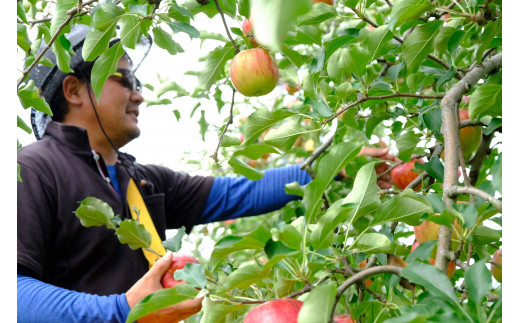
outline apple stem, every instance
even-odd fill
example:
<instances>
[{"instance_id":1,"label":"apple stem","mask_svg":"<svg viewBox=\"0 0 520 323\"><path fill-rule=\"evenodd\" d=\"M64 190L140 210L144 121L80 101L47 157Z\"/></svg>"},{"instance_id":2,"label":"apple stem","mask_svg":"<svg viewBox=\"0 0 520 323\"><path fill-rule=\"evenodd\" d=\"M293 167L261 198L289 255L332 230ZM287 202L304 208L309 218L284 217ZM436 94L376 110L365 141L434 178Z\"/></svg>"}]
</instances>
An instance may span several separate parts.
<instances>
[{"instance_id":1,"label":"apple stem","mask_svg":"<svg viewBox=\"0 0 520 323\"><path fill-rule=\"evenodd\" d=\"M219 12L222 19L223 23L225 27L225 32L226 30L227 35L231 42L235 50L236 55L237 54L241 51L240 50L235 43L228 29L228 27L225 19L224 14L222 10L218 1L219 0L214 0L215 2L216 7Z\"/></svg>"}]
</instances>

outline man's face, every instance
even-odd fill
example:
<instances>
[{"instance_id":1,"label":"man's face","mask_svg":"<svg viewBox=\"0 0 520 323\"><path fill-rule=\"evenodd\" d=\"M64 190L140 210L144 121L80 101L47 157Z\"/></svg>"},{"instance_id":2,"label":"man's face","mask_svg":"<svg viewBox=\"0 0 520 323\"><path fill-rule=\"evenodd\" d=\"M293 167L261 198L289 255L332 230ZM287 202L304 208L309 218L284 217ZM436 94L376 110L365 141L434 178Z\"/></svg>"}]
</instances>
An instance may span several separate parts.
<instances>
[{"instance_id":1,"label":"man's face","mask_svg":"<svg viewBox=\"0 0 520 323\"><path fill-rule=\"evenodd\" d=\"M119 148L123 146L140 135L140 131L137 125L139 112L139 105L144 101L139 89L132 90L127 71L131 71L131 66L127 58L123 56L119 61L117 65L118 69L125 69L118 73L108 78L101 92L99 104L96 108L103 127L114 144Z\"/></svg>"}]
</instances>

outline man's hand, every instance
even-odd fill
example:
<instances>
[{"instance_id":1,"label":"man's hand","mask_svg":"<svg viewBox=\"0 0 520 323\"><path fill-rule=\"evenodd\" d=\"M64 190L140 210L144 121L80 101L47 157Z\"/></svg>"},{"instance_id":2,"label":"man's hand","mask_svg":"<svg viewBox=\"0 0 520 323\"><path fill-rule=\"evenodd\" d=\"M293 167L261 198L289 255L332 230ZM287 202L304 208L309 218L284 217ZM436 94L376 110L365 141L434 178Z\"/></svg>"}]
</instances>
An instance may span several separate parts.
<instances>
[{"instance_id":1,"label":"man's hand","mask_svg":"<svg viewBox=\"0 0 520 323\"><path fill-rule=\"evenodd\" d=\"M373 147L363 146L358 156L363 156L378 158L396 163L401 162L397 157L389 153L390 148L386 147ZM393 187L393 183L391 179L391 175L389 171L379 179L377 181L378 186L383 189L389 189ZM377 175L383 174L385 172L390 169L391 165L385 162L383 162L375 166L375 170ZM347 176L344 169L339 174L342 178ZM381 145L385 144L383 143L380 142L380 146Z\"/></svg>"},{"instance_id":2,"label":"man's hand","mask_svg":"<svg viewBox=\"0 0 520 323\"><path fill-rule=\"evenodd\" d=\"M126 299L131 309L141 300L148 295L157 291L163 288L161 284L161 279L164 274L170 267L172 260L172 253L169 252L157 261L144 276L129 289L126 294ZM179 303L159 310L149 314L139 319L137 323L173 323L181 321L199 312L202 306L202 302L203 298L199 298L194 300L187 300Z\"/></svg>"}]
</instances>

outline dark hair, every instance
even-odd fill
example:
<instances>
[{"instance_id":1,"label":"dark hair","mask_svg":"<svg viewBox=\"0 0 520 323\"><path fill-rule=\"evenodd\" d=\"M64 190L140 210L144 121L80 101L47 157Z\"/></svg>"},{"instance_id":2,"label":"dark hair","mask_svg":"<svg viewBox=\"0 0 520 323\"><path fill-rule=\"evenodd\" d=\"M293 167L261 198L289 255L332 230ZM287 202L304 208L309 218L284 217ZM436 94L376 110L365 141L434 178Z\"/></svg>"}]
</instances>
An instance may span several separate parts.
<instances>
[{"instance_id":1,"label":"dark hair","mask_svg":"<svg viewBox=\"0 0 520 323\"><path fill-rule=\"evenodd\" d=\"M57 90L55 94L49 103L51 109L53 113L52 120L62 122L65 116L69 112L68 104L65 98L63 91L63 78L60 85ZM95 61L88 61L90 62L82 61L76 68L74 72L67 74L74 76L80 80L89 84L91 80L91 71Z\"/></svg>"},{"instance_id":2,"label":"dark hair","mask_svg":"<svg viewBox=\"0 0 520 323\"><path fill-rule=\"evenodd\" d=\"M62 122L65 116L69 112L68 104L65 98L63 91L63 78L55 94L49 103L51 109L53 113L52 119L53 121ZM91 81L91 74L95 61L82 61L76 68L74 72L66 75L71 75L76 77L81 81L87 83L88 86ZM130 64L132 64L131 58L125 53L123 56L129 60Z\"/></svg>"}]
</instances>

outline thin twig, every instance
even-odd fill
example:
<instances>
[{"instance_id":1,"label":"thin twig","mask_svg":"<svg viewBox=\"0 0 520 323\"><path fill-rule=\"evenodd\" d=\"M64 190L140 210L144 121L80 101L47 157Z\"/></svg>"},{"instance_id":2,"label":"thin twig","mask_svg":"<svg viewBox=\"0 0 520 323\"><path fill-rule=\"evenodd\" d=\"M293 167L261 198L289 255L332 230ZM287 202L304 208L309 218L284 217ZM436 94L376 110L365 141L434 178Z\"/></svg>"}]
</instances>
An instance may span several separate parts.
<instances>
[{"instance_id":1,"label":"thin twig","mask_svg":"<svg viewBox=\"0 0 520 323\"><path fill-rule=\"evenodd\" d=\"M229 126L229 125L233 123L233 113L234 103L236 90L237 89L233 88L232 96L232 100L230 108L230 114L227 122L219 138L216 149L212 157L218 165L218 151L224 136Z\"/></svg>"},{"instance_id":2,"label":"thin twig","mask_svg":"<svg viewBox=\"0 0 520 323\"><path fill-rule=\"evenodd\" d=\"M223 23L225 27L225 32L226 30L227 35L231 42L235 50L236 55L237 54L241 51L240 50L235 43L228 29L228 28L224 15L223 10L222 10L218 1L219 0L214 0L215 2L216 7L219 12L222 19Z\"/></svg>"}]
</instances>

